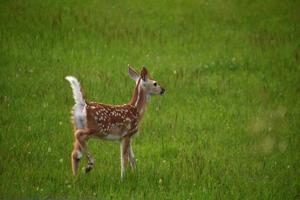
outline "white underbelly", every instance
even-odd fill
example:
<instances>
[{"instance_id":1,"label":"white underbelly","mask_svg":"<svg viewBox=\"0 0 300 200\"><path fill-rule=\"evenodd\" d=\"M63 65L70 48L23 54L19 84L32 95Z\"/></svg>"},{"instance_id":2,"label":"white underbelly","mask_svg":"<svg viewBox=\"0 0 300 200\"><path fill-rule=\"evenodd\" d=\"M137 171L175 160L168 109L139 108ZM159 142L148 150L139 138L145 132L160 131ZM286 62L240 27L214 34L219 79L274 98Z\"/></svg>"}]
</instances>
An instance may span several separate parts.
<instances>
[{"instance_id":1,"label":"white underbelly","mask_svg":"<svg viewBox=\"0 0 300 200\"><path fill-rule=\"evenodd\" d=\"M103 139L108 140L119 140L122 138L120 137L122 136L118 135L109 134L104 137L103 138Z\"/></svg>"}]
</instances>

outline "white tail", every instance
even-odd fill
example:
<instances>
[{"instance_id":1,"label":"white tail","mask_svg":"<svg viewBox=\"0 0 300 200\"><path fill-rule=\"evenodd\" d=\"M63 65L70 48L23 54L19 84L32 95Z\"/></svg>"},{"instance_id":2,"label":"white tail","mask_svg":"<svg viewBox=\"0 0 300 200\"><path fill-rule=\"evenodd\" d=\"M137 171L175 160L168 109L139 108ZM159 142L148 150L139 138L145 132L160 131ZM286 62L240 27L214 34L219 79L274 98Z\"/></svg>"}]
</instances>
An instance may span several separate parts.
<instances>
[{"instance_id":1,"label":"white tail","mask_svg":"<svg viewBox=\"0 0 300 200\"><path fill-rule=\"evenodd\" d=\"M75 101L75 104L73 108L73 112L72 116L76 127L77 129L81 128L85 128L86 124L86 111L85 106L86 108L86 103L83 97L81 90L80 84L78 80L74 77L72 76L68 76L64 78L70 82L73 93L73 97Z\"/></svg>"},{"instance_id":2,"label":"white tail","mask_svg":"<svg viewBox=\"0 0 300 200\"><path fill-rule=\"evenodd\" d=\"M83 106L85 105L85 101L82 94L79 81L74 77L72 76L67 76L64 78L70 82L73 93L73 97L75 101L75 103Z\"/></svg>"}]
</instances>

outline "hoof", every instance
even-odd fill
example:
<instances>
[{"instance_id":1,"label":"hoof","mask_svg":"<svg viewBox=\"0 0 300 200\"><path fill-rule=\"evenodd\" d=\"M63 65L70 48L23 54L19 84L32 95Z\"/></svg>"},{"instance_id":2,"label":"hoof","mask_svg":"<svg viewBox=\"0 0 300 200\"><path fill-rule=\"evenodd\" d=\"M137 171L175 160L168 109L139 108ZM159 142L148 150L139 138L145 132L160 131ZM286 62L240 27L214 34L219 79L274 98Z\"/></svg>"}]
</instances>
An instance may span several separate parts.
<instances>
[{"instance_id":1,"label":"hoof","mask_svg":"<svg viewBox=\"0 0 300 200\"><path fill-rule=\"evenodd\" d=\"M92 167L91 166L87 166L85 169L85 173L87 173L91 171L92 169Z\"/></svg>"}]
</instances>

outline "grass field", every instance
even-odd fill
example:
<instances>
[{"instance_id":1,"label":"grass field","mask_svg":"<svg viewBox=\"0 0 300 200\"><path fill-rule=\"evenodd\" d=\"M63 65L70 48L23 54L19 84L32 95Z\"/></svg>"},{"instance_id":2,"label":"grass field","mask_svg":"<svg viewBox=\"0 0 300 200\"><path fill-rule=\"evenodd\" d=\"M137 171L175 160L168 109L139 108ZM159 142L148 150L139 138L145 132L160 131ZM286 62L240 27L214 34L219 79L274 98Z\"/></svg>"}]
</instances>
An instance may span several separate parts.
<instances>
[{"instance_id":1,"label":"grass field","mask_svg":"<svg viewBox=\"0 0 300 200\"><path fill-rule=\"evenodd\" d=\"M300 2L295 0L239 1L235 0L189 1L107 1L89 0L85 1L13 0L9 1L1 0L0 5L0 128L0 199L37 199L41 198L100 199L300 199ZM138 70L143 65L147 66L151 74L167 91L165 96L152 98L138 135L134 139L133 147L137 158L138 171L134 173L128 170L124 182L120 181L119 143L90 140L89 147L96 161L94 170L89 174L80 173L76 178L72 176L70 158L73 140L69 111L74 104L69 84L63 79L67 75L74 75L80 80L89 100L118 104L128 102L135 83L127 76L127 66L130 62ZM82 161L81 167L85 166L86 161Z\"/></svg>"}]
</instances>

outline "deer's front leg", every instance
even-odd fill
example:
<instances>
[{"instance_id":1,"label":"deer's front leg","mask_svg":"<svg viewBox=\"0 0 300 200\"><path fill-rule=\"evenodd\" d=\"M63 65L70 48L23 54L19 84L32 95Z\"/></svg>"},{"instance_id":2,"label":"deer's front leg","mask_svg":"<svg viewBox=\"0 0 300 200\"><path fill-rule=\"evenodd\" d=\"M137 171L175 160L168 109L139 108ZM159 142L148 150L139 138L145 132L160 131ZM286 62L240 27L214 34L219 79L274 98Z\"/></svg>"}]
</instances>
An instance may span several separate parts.
<instances>
[{"instance_id":1,"label":"deer's front leg","mask_svg":"<svg viewBox=\"0 0 300 200\"><path fill-rule=\"evenodd\" d=\"M133 170L137 169L136 168L136 162L134 154L132 149L132 145L130 143L128 147L129 157L130 163Z\"/></svg>"},{"instance_id":2,"label":"deer's front leg","mask_svg":"<svg viewBox=\"0 0 300 200\"><path fill-rule=\"evenodd\" d=\"M121 142L120 148L121 154L121 179L125 178L124 177L126 168L128 163L129 153L129 149L130 141L129 137L124 137Z\"/></svg>"}]
</instances>

